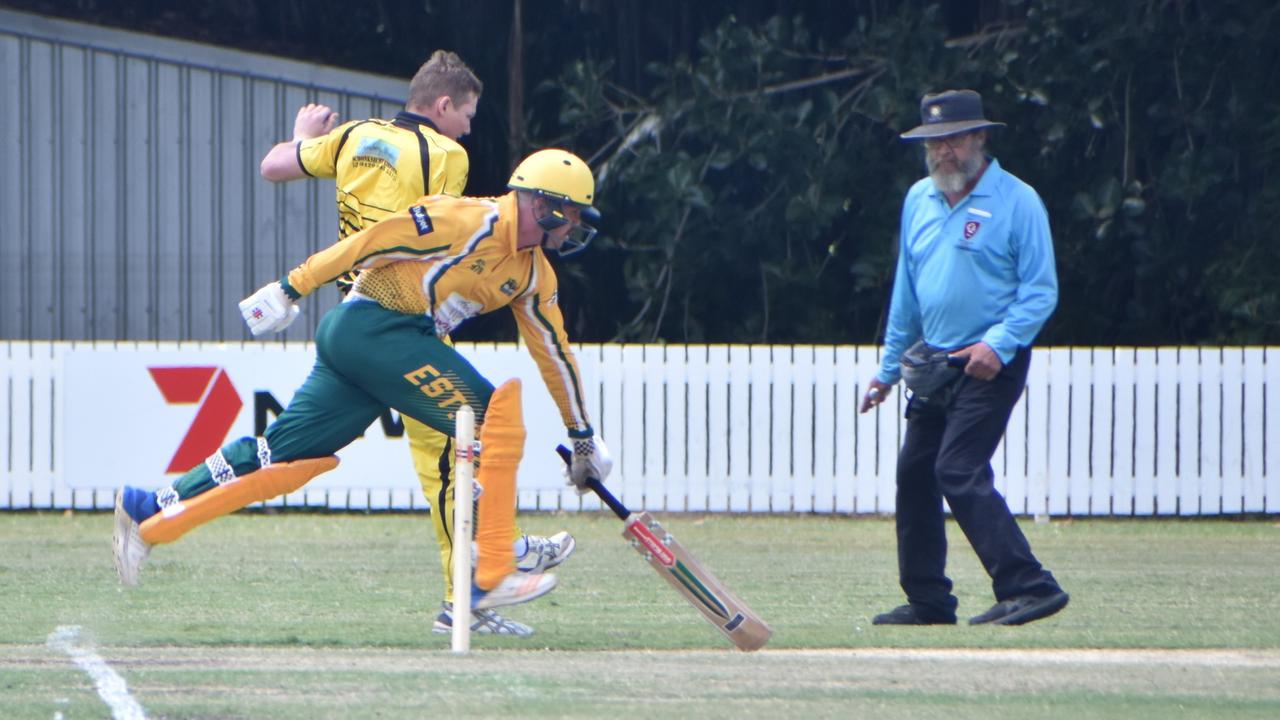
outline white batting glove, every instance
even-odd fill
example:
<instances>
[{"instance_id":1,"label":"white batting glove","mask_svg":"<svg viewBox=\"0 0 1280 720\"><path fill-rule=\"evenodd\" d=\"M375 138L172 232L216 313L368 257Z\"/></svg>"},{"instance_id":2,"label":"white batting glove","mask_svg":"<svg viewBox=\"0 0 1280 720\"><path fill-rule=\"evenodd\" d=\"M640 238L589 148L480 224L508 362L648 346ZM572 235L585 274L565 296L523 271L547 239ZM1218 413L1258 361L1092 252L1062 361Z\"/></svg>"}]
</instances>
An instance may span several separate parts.
<instances>
[{"instance_id":1,"label":"white batting glove","mask_svg":"<svg viewBox=\"0 0 1280 720\"><path fill-rule=\"evenodd\" d=\"M285 292L279 281L265 286L238 304L246 324L254 336L260 336L270 331L278 332L284 330L297 318L301 310Z\"/></svg>"},{"instance_id":2,"label":"white batting glove","mask_svg":"<svg viewBox=\"0 0 1280 720\"><path fill-rule=\"evenodd\" d=\"M595 479L603 483L612 470L613 461L602 439L598 436L585 438L571 438L569 443L573 449L572 460L567 472L569 484L575 487L580 496L590 491L586 484L588 479Z\"/></svg>"}]
</instances>

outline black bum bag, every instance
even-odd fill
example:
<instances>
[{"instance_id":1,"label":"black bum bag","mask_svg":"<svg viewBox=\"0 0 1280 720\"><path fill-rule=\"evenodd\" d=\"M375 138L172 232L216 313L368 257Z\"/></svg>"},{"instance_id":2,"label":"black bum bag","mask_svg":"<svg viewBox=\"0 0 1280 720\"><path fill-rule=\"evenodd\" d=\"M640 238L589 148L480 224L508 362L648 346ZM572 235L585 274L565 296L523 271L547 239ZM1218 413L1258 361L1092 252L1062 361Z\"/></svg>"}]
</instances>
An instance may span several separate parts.
<instances>
[{"instance_id":1,"label":"black bum bag","mask_svg":"<svg viewBox=\"0 0 1280 720\"><path fill-rule=\"evenodd\" d=\"M900 358L902 377L907 387L914 396L925 402L929 402L941 394L946 394L950 387L963 375L962 364L958 367L949 364L949 350L929 345L922 338L905 351Z\"/></svg>"}]
</instances>

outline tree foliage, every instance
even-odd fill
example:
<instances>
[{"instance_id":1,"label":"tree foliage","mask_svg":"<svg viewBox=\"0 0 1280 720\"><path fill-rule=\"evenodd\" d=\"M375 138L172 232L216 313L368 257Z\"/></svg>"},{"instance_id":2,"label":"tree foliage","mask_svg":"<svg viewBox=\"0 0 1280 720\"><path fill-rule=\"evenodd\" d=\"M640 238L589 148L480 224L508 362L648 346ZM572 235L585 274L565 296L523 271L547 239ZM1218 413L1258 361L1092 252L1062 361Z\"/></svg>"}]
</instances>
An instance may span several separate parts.
<instances>
[{"instance_id":1,"label":"tree foliage","mask_svg":"<svg viewBox=\"0 0 1280 720\"><path fill-rule=\"evenodd\" d=\"M572 61L558 80L543 86L562 106L556 126L541 128L547 140L595 150L607 223L601 251L585 259L574 276L592 303L577 321L593 335L640 341L866 342L876 338L890 287L901 197L922 170L917 152L896 142L896 132L915 125L919 95L951 86L983 91L989 115L1011 125L993 141L1004 166L1036 186L1050 210L1062 289L1059 310L1042 337L1046 342L1124 344L1276 341L1276 242L1280 116L1271 86L1280 67L1274 38L1280 9L1260 2L1071 2L1007 3L1014 18L950 40L939 7L900 6L891 14L857 16L851 31L834 41L809 29L825 19L790 15L748 25L730 15L702 37L694 54L648 67L649 83L629 88L614 81L608 57Z\"/></svg>"},{"instance_id":2,"label":"tree foliage","mask_svg":"<svg viewBox=\"0 0 1280 720\"><path fill-rule=\"evenodd\" d=\"M1029 7L1025 36L989 67L1017 129L1008 148L1051 205L1063 293L1062 307L1052 329L1053 341L1125 344L1276 341L1277 296L1271 276L1279 260L1274 239L1280 208L1276 203L1280 134L1274 85L1280 54L1272 39L1280 26L1280 9L1272 4L1244 2L1145 2L1129 3L1041 2Z\"/></svg>"},{"instance_id":3,"label":"tree foliage","mask_svg":"<svg viewBox=\"0 0 1280 720\"><path fill-rule=\"evenodd\" d=\"M700 40L697 57L649 67L653 86L644 96L608 82L609 64L575 61L561 79L544 89L566 96L560 120L581 147L595 147L606 217L618 217L601 243L608 251L585 260L593 277L623 276L626 312L614 317L616 338L640 340L795 342L871 336L882 309L897 211L884 190L905 188L912 178L911 168L902 168L892 126L906 108L887 88L894 74L885 50L901 41L900 31L921 32L932 13L902 22L865 27L840 47L828 47L811 34L802 18L779 16L751 27L730 16Z\"/></svg>"}]
</instances>

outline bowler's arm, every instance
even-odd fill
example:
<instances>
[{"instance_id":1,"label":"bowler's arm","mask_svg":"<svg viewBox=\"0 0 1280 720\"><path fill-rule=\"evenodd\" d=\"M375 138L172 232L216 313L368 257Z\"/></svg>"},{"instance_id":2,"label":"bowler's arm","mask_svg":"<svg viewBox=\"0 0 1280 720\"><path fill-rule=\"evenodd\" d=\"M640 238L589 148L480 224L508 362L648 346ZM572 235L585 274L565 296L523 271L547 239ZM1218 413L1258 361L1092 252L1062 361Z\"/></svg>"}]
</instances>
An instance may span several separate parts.
<instances>
[{"instance_id":1,"label":"bowler's arm","mask_svg":"<svg viewBox=\"0 0 1280 720\"><path fill-rule=\"evenodd\" d=\"M260 173L266 179L273 182L285 182L303 178L308 176L299 156L301 141L326 135L335 126L338 116L329 106L317 104L307 104L300 108L295 119L294 135L292 140L278 143L269 150L260 163Z\"/></svg>"}]
</instances>

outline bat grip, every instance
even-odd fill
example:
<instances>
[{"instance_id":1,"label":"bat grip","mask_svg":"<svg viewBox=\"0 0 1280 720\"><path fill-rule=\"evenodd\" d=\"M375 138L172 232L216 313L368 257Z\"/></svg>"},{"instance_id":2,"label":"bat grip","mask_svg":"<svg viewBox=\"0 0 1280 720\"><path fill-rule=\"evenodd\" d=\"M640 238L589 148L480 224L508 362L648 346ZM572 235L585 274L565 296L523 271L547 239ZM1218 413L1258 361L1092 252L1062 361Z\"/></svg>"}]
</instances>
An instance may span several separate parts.
<instances>
[{"instance_id":1,"label":"bat grip","mask_svg":"<svg viewBox=\"0 0 1280 720\"><path fill-rule=\"evenodd\" d=\"M630 511L596 478L587 478L586 483L587 488L593 491L620 519L625 520L629 517ZM566 465L571 467L572 453L563 445L558 445L556 450Z\"/></svg>"},{"instance_id":2,"label":"bat grip","mask_svg":"<svg viewBox=\"0 0 1280 720\"><path fill-rule=\"evenodd\" d=\"M962 369L966 367L968 361L968 357L963 357L948 355L946 359L946 364L952 368Z\"/></svg>"},{"instance_id":3,"label":"bat grip","mask_svg":"<svg viewBox=\"0 0 1280 720\"><path fill-rule=\"evenodd\" d=\"M620 519L625 520L629 517L630 512L597 478L589 478L586 482L587 487L597 494L610 508Z\"/></svg>"}]
</instances>

